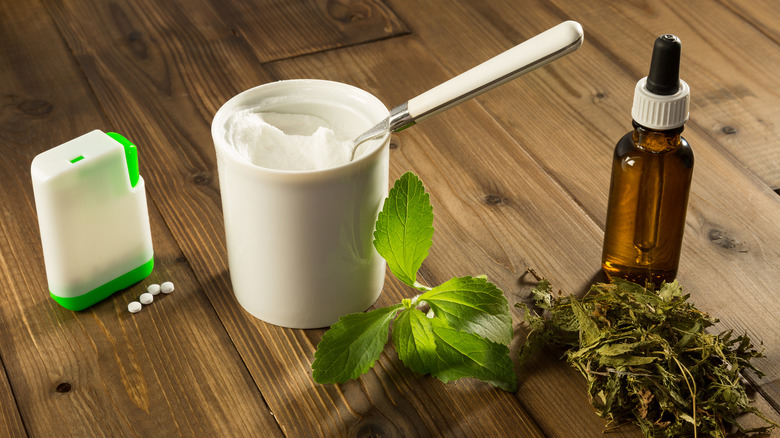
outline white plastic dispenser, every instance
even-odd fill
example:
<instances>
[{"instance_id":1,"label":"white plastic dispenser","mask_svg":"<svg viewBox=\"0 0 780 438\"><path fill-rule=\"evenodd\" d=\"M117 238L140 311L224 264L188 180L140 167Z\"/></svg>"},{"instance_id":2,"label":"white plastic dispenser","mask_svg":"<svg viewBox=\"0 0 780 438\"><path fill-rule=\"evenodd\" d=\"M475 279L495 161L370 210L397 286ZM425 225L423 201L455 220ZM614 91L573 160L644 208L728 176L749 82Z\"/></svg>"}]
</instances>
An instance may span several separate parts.
<instances>
[{"instance_id":1,"label":"white plastic dispenser","mask_svg":"<svg viewBox=\"0 0 780 438\"><path fill-rule=\"evenodd\" d=\"M32 161L31 172L47 277L51 297L65 308L76 311L84 309L147 277L153 270L153 251L144 183L138 172L137 148L121 135L95 130L40 154Z\"/></svg>"}]
</instances>

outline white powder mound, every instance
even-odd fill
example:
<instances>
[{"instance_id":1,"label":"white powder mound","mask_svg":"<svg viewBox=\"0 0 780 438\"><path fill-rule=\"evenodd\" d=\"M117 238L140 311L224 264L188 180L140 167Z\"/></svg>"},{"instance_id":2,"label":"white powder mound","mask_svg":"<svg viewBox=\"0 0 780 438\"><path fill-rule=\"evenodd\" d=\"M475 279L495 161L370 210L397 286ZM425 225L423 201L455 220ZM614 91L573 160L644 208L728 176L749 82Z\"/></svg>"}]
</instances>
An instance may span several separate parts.
<instances>
[{"instance_id":1,"label":"white powder mound","mask_svg":"<svg viewBox=\"0 0 780 438\"><path fill-rule=\"evenodd\" d=\"M236 112L225 121L225 139L246 160L258 166L279 170L308 171L325 169L342 165L350 162L353 140L339 138L327 121L314 116L302 114L290 114L267 112L260 112L256 109L250 108Z\"/></svg>"}]
</instances>

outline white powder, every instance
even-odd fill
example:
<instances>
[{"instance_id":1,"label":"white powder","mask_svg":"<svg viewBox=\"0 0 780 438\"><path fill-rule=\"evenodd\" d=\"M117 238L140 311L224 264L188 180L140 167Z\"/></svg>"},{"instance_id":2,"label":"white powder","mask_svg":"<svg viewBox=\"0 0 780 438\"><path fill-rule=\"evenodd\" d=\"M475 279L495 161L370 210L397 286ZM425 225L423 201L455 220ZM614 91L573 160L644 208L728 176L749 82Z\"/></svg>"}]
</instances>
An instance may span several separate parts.
<instances>
[{"instance_id":1,"label":"white powder","mask_svg":"<svg viewBox=\"0 0 780 438\"><path fill-rule=\"evenodd\" d=\"M311 115L262 112L253 107L233 113L225 122L225 139L244 158L255 165L267 168L281 170L307 171L324 169L339 166L350 162L353 144L353 138L340 138L326 120Z\"/></svg>"}]
</instances>

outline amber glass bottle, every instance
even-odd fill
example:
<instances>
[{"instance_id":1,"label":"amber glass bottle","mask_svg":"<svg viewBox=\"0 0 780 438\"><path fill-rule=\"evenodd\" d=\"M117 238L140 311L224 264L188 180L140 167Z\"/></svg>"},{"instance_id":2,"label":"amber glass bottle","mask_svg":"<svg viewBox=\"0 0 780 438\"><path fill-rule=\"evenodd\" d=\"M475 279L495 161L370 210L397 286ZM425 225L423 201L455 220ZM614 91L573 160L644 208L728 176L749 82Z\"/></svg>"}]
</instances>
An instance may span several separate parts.
<instances>
[{"instance_id":1,"label":"amber glass bottle","mask_svg":"<svg viewBox=\"0 0 780 438\"><path fill-rule=\"evenodd\" d=\"M632 112L634 130L623 137L616 146L613 158L611 182L602 259L603 269L609 278L623 278L644 285L649 282L658 287L664 281L672 281L677 274L685 225L686 212L694 162L693 153L688 143L681 135L688 117L689 91L687 84L679 79L680 40L672 35L663 35L656 40L649 75L637 84Z\"/></svg>"}]
</instances>

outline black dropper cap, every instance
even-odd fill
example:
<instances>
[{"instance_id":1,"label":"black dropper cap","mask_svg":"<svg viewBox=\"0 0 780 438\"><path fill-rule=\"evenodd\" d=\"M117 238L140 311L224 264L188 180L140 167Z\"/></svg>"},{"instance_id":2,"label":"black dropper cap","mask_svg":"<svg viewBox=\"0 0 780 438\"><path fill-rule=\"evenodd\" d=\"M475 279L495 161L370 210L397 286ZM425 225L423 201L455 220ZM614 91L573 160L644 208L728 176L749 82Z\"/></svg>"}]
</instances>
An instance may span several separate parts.
<instances>
[{"instance_id":1,"label":"black dropper cap","mask_svg":"<svg viewBox=\"0 0 780 438\"><path fill-rule=\"evenodd\" d=\"M679 38L671 34L666 34L659 37L655 40L650 69L647 79L646 88L649 92L659 95L672 95L678 92L680 87L679 78L679 74L681 47L681 42Z\"/></svg>"},{"instance_id":2,"label":"black dropper cap","mask_svg":"<svg viewBox=\"0 0 780 438\"><path fill-rule=\"evenodd\" d=\"M636 83L632 111L632 118L638 124L649 129L662 130L674 129L684 125L688 118L689 112L690 90L685 81L679 78L681 44L680 39L673 35L667 34L659 37L655 40L649 75Z\"/></svg>"}]
</instances>

